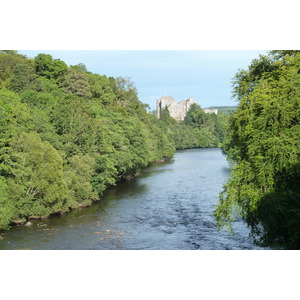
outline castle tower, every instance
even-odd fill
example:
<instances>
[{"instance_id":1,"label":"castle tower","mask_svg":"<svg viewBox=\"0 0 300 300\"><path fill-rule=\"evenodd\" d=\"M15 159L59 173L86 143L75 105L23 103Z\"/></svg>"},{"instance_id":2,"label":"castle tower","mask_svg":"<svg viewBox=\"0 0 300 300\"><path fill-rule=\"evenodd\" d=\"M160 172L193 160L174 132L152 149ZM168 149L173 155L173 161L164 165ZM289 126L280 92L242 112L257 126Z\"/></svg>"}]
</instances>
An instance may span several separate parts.
<instances>
[{"instance_id":1,"label":"castle tower","mask_svg":"<svg viewBox=\"0 0 300 300\"><path fill-rule=\"evenodd\" d=\"M161 111L167 106L170 113L170 116L178 121L182 121L185 117L192 104L196 102L191 98L184 100L181 101L177 104L175 99L170 96L165 96L160 99L156 101L156 112L157 118L161 118Z\"/></svg>"}]
</instances>

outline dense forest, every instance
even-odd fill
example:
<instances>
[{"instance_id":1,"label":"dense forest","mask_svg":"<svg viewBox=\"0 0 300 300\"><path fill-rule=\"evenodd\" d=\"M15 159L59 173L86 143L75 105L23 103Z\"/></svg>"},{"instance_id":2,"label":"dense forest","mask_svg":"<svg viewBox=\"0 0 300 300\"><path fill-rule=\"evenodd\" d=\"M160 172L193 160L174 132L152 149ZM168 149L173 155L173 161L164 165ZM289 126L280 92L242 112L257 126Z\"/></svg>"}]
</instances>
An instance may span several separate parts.
<instances>
[{"instance_id":1,"label":"dense forest","mask_svg":"<svg viewBox=\"0 0 300 300\"><path fill-rule=\"evenodd\" d=\"M33 59L11 50L1 50L0 56L0 229L8 229L11 224L24 223L30 218L43 218L52 214L63 213L75 208L89 205L100 198L106 188L122 180L130 179L152 162L171 158L176 149L219 146L224 138L224 128L228 119L226 114L215 115L205 114L199 105L194 104L183 122L179 123L170 117L168 109L164 110L160 120L156 118L154 113L150 113L148 105L142 103L138 97L138 91L130 79L121 77L115 78L89 72L83 63L71 67L59 59L54 59L51 55L40 53Z\"/></svg>"},{"instance_id":2,"label":"dense forest","mask_svg":"<svg viewBox=\"0 0 300 300\"><path fill-rule=\"evenodd\" d=\"M252 235L256 244L277 249L300 249L300 116L300 51L292 50L271 51L266 55L261 55L251 63L247 70L239 70L233 80L233 93L239 103L235 113L230 117L228 131L224 142L223 149L232 165L232 173L220 196L220 202L215 212L219 227L223 226L232 227L232 222L237 218L242 218L250 226Z\"/></svg>"}]
</instances>

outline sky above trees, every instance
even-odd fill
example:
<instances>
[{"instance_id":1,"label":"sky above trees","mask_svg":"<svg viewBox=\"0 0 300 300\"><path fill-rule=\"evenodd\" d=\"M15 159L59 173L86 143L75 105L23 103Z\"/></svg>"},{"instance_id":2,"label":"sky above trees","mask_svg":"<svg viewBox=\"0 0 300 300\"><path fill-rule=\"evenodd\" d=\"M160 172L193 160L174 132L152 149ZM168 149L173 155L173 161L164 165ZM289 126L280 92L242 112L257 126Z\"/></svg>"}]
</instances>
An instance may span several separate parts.
<instances>
[{"instance_id":1,"label":"sky above trees","mask_svg":"<svg viewBox=\"0 0 300 300\"><path fill-rule=\"evenodd\" d=\"M156 100L165 95L170 95L178 101L192 97L203 108L211 106L223 106L236 105L235 100L231 98L232 93L231 80L239 69L247 68L253 59L257 58L259 54L266 54L267 50L211 50L187 51L165 50L154 51L140 50L98 50L19 50L18 52L32 58L39 53L45 53L50 54L55 58L60 58L69 65L75 65L79 63L86 64L87 70L97 74L115 77L130 77L135 84L138 90L140 100L145 103L149 104L152 110L155 109Z\"/></svg>"}]
</instances>

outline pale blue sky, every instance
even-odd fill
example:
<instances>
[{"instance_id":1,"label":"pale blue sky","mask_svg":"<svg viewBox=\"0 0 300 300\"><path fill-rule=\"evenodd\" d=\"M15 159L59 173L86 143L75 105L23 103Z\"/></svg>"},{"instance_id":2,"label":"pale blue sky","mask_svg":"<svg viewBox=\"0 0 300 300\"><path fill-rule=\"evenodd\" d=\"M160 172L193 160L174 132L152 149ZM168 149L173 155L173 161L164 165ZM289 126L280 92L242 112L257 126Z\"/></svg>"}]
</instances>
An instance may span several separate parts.
<instances>
[{"instance_id":1,"label":"pale blue sky","mask_svg":"<svg viewBox=\"0 0 300 300\"><path fill-rule=\"evenodd\" d=\"M80 63L85 64L88 70L97 74L116 77L120 76L125 77L130 77L137 87L141 101L150 105L151 109L155 109L156 100L165 95L170 95L178 101L192 97L201 107L237 105L235 100L231 98L231 80L239 68L246 68L251 63L252 59L257 58L259 54L267 54L266 50L257 51L255 50L198 50L185 51L169 50L150 51L144 50L111 50L93 50L89 51L85 50L21 50L18 52L32 58L39 53L44 53L51 54L54 58L58 58L64 61L69 65L74 65Z\"/></svg>"}]
</instances>

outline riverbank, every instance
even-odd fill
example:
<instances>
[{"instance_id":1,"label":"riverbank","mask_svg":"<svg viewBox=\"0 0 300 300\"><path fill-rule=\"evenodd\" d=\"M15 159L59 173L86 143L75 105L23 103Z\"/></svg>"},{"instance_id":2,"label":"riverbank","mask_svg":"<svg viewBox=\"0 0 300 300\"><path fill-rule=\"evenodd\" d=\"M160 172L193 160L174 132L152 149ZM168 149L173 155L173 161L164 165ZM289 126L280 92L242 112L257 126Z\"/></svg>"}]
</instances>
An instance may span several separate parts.
<instances>
[{"instance_id":1,"label":"riverbank","mask_svg":"<svg viewBox=\"0 0 300 300\"><path fill-rule=\"evenodd\" d=\"M14 220L13 219L10 225L11 226L25 226L29 227L32 226L31 220L36 220L42 220L41 221L54 216L64 215L72 210L81 209L88 207L92 205L96 202L101 201L101 197L97 198L99 199L93 199L90 203L86 204L81 204L81 203L76 207L71 208L67 211L57 213L53 213L48 215L42 216L30 216L26 218ZM117 185L121 183L130 181L134 180L137 176L140 176L142 171L148 168L151 168L165 163L170 161L175 156L172 156L168 158L155 159L157 160L150 162L147 166L142 169L137 171L135 174L129 175L123 178L117 182L113 185L108 185L104 191L102 192L104 192L109 188L113 186ZM176 149L176 151L181 151L190 150L192 149ZM211 147L213 148L207 148L210 149L219 149L215 147ZM195 149L206 149L204 148L192 148ZM3 230L0 230L0 234L1 236L1 231L4 232ZM11 228L10 226L7 230Z\"/></svg>"},{"instance_id":2,"label":"riverbank","mask_svg":"<svg viewBox=\"0 0 300 300\"><path fill-rule=\"evenodd\" d=\"M101 200L86 208L73 210L62 216L57 215L43 220L32 220L33 225L29 227L17 226L4 233L4 238L0 243L0 249L87 249L123 250L162 249L170 250L223 249L259 249L249 240L247 228L241 221L234 224L235 235L231 236L224 230L218 231L212 214L222 186L230 172L228 164L220 149L211 148L209 149L197 149L176 151L175 156L171 159L162 164L154 165L144 169L134 180L121 182L107 189L102 196Z\"/></svg>"},{"instance_id":3,"label":"riverbank","mask_svg":"<svg viewBox=\"0 0 300 300\"><path fill-rule=\"evenodd\" d=\"M10 226L25 226L29 227L32 226L31 220L43 220L54 216L63 215L75 209L80 209L88 207L92 205L96 202L101 201L101 197L97 198L99 199L94 199L89 203L85 204L79 203L77 207L70 208L68 211L61 212L57 213L53 213L48 215L42 216L30 216L26 218L14 220L11 221ZM118 181L113 185L108 185L104 191L102 192L104 192L109 188L112 186L118 185L122 182L131 181L141 174L142 170L137 170L134 174L128 175ZM157 165L162 164L171 159L173 157L168 157L170 158L164 158L158 159L149 163L150 164L143 169L148 168L154 165ZM0 240L1 238L1 228L0 230ZM10 227L6 229L9 231Z\"/></svg>"}]
</instances>

